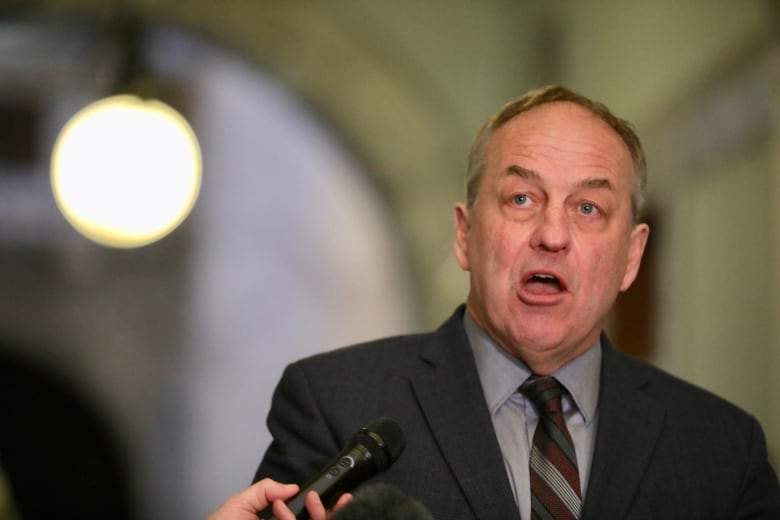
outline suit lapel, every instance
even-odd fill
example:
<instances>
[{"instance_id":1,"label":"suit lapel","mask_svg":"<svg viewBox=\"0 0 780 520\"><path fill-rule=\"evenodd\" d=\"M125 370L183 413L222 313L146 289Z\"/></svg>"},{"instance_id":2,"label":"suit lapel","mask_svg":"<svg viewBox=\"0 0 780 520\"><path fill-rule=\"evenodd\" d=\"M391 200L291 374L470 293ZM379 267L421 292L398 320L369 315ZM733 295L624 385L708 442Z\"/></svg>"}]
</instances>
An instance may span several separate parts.
<instances>
[{"instance_id":1,"label":"suit lapel","mask_svg":"<svg viewBox=\"0 0 780 520\"><path fill-rule=\"evenodd\" d=\"M428 365L422 373L411 378L416 396L436 440L476 517L482 520L499 520L520 519L509 483L499 446L485 401L475 364L462 324L462 312L457 312L434 336L422 354L423 362Z\"/></svg>"},{"instance_id":2,"label":"suit lapel","mask_svg":"<svg viewBox=\"0 0 780 520\"><path fill-rule=\"evenodd\" d=\"M600 389L598 429L589 482L582 518L624 518L643 476L664 422L664 409L646 396L642 390L646 382L630 360L611 346L606 336L602 336L603 354Z\"/></svg>"}]
</instances>

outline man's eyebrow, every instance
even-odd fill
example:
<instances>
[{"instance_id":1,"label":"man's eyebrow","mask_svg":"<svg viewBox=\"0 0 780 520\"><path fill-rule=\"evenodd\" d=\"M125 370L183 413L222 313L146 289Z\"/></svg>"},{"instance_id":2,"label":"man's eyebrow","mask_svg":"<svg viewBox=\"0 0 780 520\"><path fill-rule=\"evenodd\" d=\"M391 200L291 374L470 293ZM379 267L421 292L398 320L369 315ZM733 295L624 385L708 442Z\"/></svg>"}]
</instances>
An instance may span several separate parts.
<instances>
[{"instance_id":1,"label":"man's eyebrow","mask_svg":"<svg viewBox=\"0 0 780 520\"><path fill-rule=\"evenodd\" d=\"M518 165L511 165L507 168L506 173L508 175L516 175L522 178L530 180L540 181L541 179L540 175L534 171Z\"/></svg>"},{"instance_id":2,"label":"man's eyebrow","mask_svg":"<svg viewBox=\"0 0 780 520\"><path fill-rule=\"evenodd\" d=\"M602 188L610 190L614 190L614 187L610 180L605 178L592 178L588 179L584 179L578 183L579 188L588 189L592 188L595 189Z\"/></svg>"},{"instance_id":3,"label":"man's eyebrow","mask_svg":"<svg viewBox=\"0 0 780 520\"><path fill-rule=\"evenodd\" d=\"M580 189L604 189L613 190L614 187L610 179L599 177L584 179L578 182L577 187ZM519 165L510 165L506 171L506 175L515 175L528 180L541 181L541 176L535 171Z\"/></svg>"}]
</instances>

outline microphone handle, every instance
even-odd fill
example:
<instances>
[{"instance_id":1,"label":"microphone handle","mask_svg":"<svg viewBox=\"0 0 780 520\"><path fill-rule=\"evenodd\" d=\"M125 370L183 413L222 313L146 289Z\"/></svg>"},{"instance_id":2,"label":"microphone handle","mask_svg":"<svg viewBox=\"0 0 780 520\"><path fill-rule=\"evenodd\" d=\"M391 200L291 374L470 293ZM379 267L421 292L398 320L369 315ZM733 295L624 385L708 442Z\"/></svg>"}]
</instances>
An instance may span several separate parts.
<instances>
[{"instance_id":1,"label":"microphone handle","mask_svg":"<svg viewBox=\"0 0 780 520\"><path fill-rule=\"evenodd\" d=\"M305 506L305 499L310 491L316 491L326 509L330 508L342 494L346 492L366 478L372 476L374 463L372 453L361 443L356 443L343 451L292 498L284 502L298 520L309 520L310 516ZM277 520L273 515L267 520Z\"/></svg>"}]
</instances>

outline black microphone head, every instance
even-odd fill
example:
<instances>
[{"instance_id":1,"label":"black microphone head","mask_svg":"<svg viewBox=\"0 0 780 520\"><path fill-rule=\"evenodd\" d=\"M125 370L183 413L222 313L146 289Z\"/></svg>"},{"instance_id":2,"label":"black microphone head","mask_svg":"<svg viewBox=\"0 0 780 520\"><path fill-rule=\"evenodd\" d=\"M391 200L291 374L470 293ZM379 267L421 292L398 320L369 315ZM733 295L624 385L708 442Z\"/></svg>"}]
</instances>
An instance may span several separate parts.
<instances>
[{"instance_id":1,"label":"black microphone head","mask_svg":"<svg viewBox=\"0 0 780 520\"><path fill-rule=\"evenodd\" d=\"M362 428L352 439L362 443L368 449L372 456L378 472L382 472L395 462L404 450L406 443L404 434L397 422L390 418L386 417L382 417L371 422Z\"/></svg>"},{"instance_id":2,"label":"black microphone head","mask_svg":"<svg viewBox=\"0 0 780 520\"><path fill-rule=\"evenodd\" d=\"M385 483L377 483L366 487L356 493L352 500L342 508L335 512L331 518L333 520L434 520L432 513L419 502L404 494L400 489L393 485Z\"/></svg>"}]
</instances>

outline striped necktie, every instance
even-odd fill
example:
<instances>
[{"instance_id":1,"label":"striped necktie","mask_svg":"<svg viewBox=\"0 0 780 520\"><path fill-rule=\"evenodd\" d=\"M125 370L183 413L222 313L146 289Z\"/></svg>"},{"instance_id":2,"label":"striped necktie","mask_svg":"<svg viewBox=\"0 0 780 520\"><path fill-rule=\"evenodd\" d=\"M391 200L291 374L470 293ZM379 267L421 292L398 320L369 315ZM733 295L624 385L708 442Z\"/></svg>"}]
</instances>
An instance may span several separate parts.
<instances>
[{"instance_id":1,"label":"striped necktie","mask_svg":"<svg viewBox=\"0 0 780 520\"><path fill-rule=\"evenodd\" d=\"M561 397L566 390L555 378L540 378L532 376L521 385L520 390L535 406L539 415L539 421L534 434L530 457L530 474L532 509L532 520L575 520L579 517L581 509L581 497L580 482L573 442L566 426L562 410Z\"/></svg>"}]
</instances>

